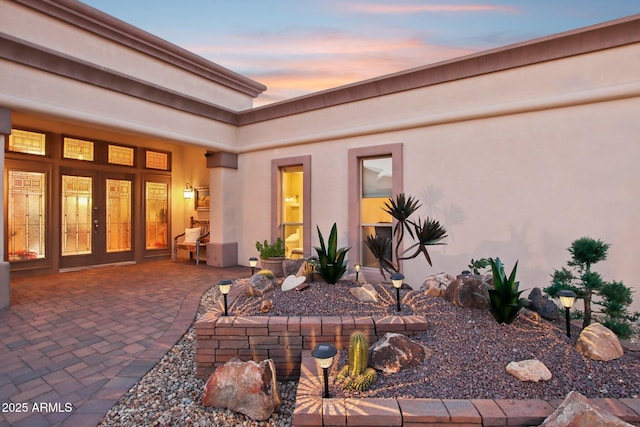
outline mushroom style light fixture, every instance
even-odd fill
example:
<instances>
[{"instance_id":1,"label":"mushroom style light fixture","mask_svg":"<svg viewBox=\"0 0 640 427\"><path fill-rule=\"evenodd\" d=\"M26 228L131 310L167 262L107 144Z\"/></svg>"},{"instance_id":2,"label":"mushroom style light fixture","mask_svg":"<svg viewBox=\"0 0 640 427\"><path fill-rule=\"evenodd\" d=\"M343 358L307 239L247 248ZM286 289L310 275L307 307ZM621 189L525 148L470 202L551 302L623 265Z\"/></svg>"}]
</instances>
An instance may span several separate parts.
<instances>
[{"instance_id":1,"label":"mushroom style light fixture","mask_svg":"<svg viewBox=\"0 0 640 427\"><path fill-rule=\"evenodd\" d=\"M401 311L400 304L400 287L401 289L403 283L404 277L401 273L393 273L391 276L391 280L393 285L396 289L397 311Z\"/></svg>"},{"instance_id":2,"label":"mushroom style light fixture","mask_svg":"<svg viewBox=\"0 0 640 427\"><path fill-rule=\"evenodd\" d=\"M219 284L219 288L224 300L224 315L226 316L228 315L227 308L227 295L230 291L232 283L232 281L228 280L220 280Z\"/></svg>"},{"instance_id":3,"label":"mushroom style light fixture","mask_svg":"<svg viewBox=\"0 0 640 427\"><path fill-rule=\"evenodd\" d=\"M249 259L249 264L251 268L251 274L253 277L255 269L255 268L257 264L258 259L256 257L252 257L250 258Z\"/></svg>"},{"instance_id":4,"label":"mushroom style light fixture","mask_svg":"<svg viewBox=\"0 0 640 427\"><path fill-rule=\"evenodd\" d=\"M571 338L570 319L570 310L574 303L577 296L575 292L568 290L562 290L558 292L558 296L560 300L561 304L565 309L566 325L566 333L567 337Z\"/></svg>"},{"instance_id":5,"label":"mushroom style light fixture","mask_svg":"<svg viewBox=\"0 0 640 427\"><path fill-rule=\"evenodd\" d=\"M323 369L324 385L324 391L323 398L329 398L328 368L330 368L333 362L333 358L337 353L336 347L331 344L325 343L317 344L311 354L315 358L318 365Z\"/></svg>"},{"instance_id":6,"label":"mushroom style light fixture","mask_svg":"<svg viewBox=\"0 0 640 427\"><path fill-rule=\"evenodd\" d=\"M190 183L186 183L185 188L183 191L184 200L185 199L193 199L194 195L194 190Z\"/></svg>"},{"instance_id":7,"label":"mushroom style light fixture","mask_svg":"<svg viewBox=\"0 0 640 427\"><path fill-rule=\"evenodd\" d=\"M354 268L356 272L356 282L360 281L359 280L359 272L361 268L361 266L360 264L356 264L355 263Z\"/></svg>"}]
</instances>

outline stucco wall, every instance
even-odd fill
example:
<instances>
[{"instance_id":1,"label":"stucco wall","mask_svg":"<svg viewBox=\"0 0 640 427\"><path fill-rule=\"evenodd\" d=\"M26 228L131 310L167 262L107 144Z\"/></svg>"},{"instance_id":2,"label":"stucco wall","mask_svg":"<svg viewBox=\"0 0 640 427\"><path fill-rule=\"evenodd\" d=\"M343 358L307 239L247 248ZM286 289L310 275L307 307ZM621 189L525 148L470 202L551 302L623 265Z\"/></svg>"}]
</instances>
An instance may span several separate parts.
<instances>
[{"instance_id":1,"label":"stucco wall","mask_svg":"<svg viewBox=\"0 0 640 427\"><path fill-rule=\"evenodd\" d=\"M431 269L422 258L405 263L404 272L409 283L419 285L426 275L443 271L455 274L466 268L471 258L500 256L510 270L517 259L522 289L548 285L552 269L564 266L568 258L566 249L575 238L590 236L612 244L608 260L595 267L608 280L622 280L637 292L634 308L640 310L640 268L634 259L639 233L640 204L633 196L637 193L640 123L636 117L640 107L640 48L638 44L463 80L245 126L239 132L242 185L243 213L239 260L255 255L254 242L269 236L270 207L269 158L312 154L312 207L313 245L318 243L315 225L326 231L335 220L340 230L340 245L345 245L349 201L347 197L347 152L349 148L400 142L404 148L404 192L417 196L424 205L419 214L436 216L449 231L448 245L431 249L434 265Z\"/></svg>"},{"instance_id":2,"label":"stucco wall","mask_svg":"<svg viewBox=\"0 0 640 427\"><path fill-rule=\"evenodd\" d=\"M0 7L3 18L3 32L43 47L122 73L202 100L213 101L219 105L235 110L250 108L252 104L252 98L222 85L211 84L207 79L197 76L171 64L141 53L122 44L115 42L52 17L7 0L0 0ZM95 10L102 19L99 25L108 25L112 22L119 26L128 27L133 31L144 32ZM80 13L76 20L80 21L86 18ZM83 5L81 11L92 9ZM114 31L123 31L120 27ZM71 16L77 11L73 10Z\"/></svg>"}]
</instances>

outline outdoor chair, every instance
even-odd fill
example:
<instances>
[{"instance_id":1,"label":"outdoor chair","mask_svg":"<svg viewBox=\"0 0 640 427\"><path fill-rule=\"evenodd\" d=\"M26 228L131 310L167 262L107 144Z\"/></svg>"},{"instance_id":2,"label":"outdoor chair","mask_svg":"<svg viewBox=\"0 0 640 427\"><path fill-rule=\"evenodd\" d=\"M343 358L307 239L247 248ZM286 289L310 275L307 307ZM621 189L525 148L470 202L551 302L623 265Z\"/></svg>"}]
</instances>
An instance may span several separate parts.
<instances>
[{"instance_id":1,"label":"outdoor chair","mask_svg":"<svg viewBox=\"0 0 640 427\"><path fill-rule=\"evenodd\" d=\"M206 249L206 243L209 243L210 225L209 220L194 219L192 216L190 222L190 227L185 229L185 232L174 237L174 241L173 262L176 262L178 250L185 250L189 252L189 259L193 261L193 255L195 251L195 257L196 265L199 265L200 259L200 254L202 249ZM178 240L182 238L181 242Z\"/></svg>"}]
</instances>

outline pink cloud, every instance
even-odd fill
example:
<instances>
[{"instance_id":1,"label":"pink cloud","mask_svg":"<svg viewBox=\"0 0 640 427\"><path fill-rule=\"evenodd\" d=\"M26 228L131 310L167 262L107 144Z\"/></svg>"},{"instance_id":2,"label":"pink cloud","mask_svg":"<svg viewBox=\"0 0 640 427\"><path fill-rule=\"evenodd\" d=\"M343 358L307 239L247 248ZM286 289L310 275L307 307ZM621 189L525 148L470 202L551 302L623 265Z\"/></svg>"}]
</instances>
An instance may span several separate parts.
<instances>
[{"instance_id":1,"label":"pink cloud","mask_svg":"<svg viewBox=\"0 0 640 427\"><path fill-rule=\"evenodd\" d=\"M235 71L261 82L269 88L258 100L256 106L352 83L472 53L471 49L431 44L416 36L383 38L332 31L315 31L301 34L262 34L259 38L254 34L234 35L216 43L186 46L190 50Z\"/></svg>"},{"instance_id":2,"label":"pink cloud","mask_svg":"<svg viewBox=\"0 0 640 427\"><path fill-rule=\"evenodd\" d=\"M346 11L355 12L359 12L375 14L409 14L426 12L435 13L446 13L453 12L457 13L464 12L496 12L517 13L518 9L513 7L485 4L466 4L459 5L437 4L398 4L388 5L360 3L349 3L342 5L341 9Z\"/></svg>"}]
</instances>

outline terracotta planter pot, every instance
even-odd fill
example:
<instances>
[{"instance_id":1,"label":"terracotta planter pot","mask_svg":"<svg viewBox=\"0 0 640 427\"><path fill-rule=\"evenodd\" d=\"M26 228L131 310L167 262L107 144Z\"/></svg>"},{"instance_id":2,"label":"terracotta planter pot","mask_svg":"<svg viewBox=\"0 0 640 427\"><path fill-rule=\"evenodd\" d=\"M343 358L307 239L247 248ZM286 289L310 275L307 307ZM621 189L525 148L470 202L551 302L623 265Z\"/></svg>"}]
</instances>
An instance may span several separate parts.
<instances>
[{"instance_id":1,"label":"terracotta planter pot","mask_svg":"<svg viewBox=\"0 0 640 427\"><path fill-rule=\"evenodd\" d=\"M284 257L276 257L278 258L261 259L261 264L262 268L272 271L275 277L283 277L284 273L283 269L283 265Z\"/></svg>"}]
</instances>

